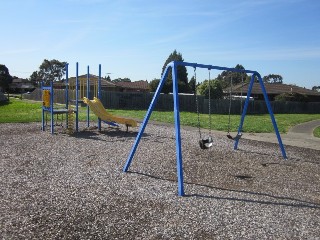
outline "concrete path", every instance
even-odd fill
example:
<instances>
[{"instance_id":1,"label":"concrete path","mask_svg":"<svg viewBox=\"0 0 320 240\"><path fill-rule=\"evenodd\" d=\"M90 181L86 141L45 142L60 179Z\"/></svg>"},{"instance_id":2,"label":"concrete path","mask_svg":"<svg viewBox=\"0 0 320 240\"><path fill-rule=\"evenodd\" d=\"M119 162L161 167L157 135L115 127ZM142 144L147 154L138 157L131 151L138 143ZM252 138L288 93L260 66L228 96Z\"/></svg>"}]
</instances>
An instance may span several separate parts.
<instances>
[{"instance_id":1,"label":"concrete path","mask_svg":"<svg viewBox=\"0 0 320 240\"><path fill-rule=\"evenodd\" d=\"M313 136L313 131L316 127L320 126L320 120L316 120L308 122L297 125L290 129L289 130L287 134L281 134L281 138L284 145L287 145L308 148L318 150L320 150L320 138L317 138ZM278 141L275 133L248 133L250 134L245 134L244 133L243 138L248 139L267 142L278 143Z\"/></svg>"},{"instance_id":2,"label":"concrete path","mask_svg":"<svg viewBox=\"0 0 320 240\"><path fill-rule=\"evenodd\" d=\"M288 145L318 150L320 150L320 138L313 137L313 131L316 127L320 126L320 120L315 120L297 125L290 129L289 129L288 133L284 134L280 134L284 146ZM243 133L241 138L246 139L259 141L264 142L278 143L278 140L276 136L275 132L271 133ZM197 128L188 126L181 126L182 128L187 130L198 131ZM154 121L148 121L154 124L165 125L172 126L172 124ZM218 135L222 135L226 136L226 132L212 130L211 132ZM209 132L209 130L205 129L200 129L204 134ZM232 132L231 135L236 136L237 132ZM241 144L241 139L240 142Z\"/></svg>"}]
</instances>

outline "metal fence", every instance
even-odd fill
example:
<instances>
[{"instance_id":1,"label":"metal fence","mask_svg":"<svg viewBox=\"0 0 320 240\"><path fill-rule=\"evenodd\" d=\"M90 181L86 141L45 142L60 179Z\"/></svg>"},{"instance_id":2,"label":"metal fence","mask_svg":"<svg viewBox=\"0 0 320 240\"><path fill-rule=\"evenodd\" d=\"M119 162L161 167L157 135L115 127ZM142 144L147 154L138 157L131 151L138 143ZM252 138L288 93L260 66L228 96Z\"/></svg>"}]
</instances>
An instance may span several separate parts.
<instances>
[{"instance_id":1,"label":"metal fence","mask_svg":"<svg viewBox=\"0 0 320 240\"><path fill-rule=\"evenodd\" d=\"M105 108L112 109L147 110L151 102L154 95L153 93L137 93L115 92L109 92L101 91L101 102L104 104ZM288 114L292 113L299 114L305 113L310 114L320 113L320 102L289 102L271 101L271 106L275 114L287 113ZM219 114L228 114L230 109L231 114L240 114L244 101L236 100L231 100L231 107L228 99L218 99L220 100L211 99L211 112ZM179 95L179 104L180 111L196 112L196 103L194 95ZM155 110L162 111L173 111L173 95L169 94L161 94L155 106ZM267 114L268 112L265 101L256 101L250 100L247 114ZM200 113L208 113L209 105L209 101L202 96L198 96L199 110ZM55 89L54 92L54 103L65 103L65 90ZM41 90L37 89L30 94L25 94L24 98L32 100L42 101ZM72 89L68 96L75 96L75 95Z\"/></svg>"}]
</instances>

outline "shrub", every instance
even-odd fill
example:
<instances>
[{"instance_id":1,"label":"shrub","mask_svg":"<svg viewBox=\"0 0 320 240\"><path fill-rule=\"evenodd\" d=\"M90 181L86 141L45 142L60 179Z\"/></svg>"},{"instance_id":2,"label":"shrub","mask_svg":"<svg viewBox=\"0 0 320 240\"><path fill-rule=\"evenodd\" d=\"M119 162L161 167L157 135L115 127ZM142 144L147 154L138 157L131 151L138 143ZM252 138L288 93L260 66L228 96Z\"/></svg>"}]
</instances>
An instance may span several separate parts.
<instances>
[{"instance_id":1,"label":"shrub","mask_svg":"<svg viewBox=\"0 0 320 240\"><path fill-rule=\"evenodd\" d=\"M275 101L289 101L304 102L308 102L308 96L304 94L296 93L283 93L279 95L278 94L275 98Z\"/></svg>"}]
</instances>

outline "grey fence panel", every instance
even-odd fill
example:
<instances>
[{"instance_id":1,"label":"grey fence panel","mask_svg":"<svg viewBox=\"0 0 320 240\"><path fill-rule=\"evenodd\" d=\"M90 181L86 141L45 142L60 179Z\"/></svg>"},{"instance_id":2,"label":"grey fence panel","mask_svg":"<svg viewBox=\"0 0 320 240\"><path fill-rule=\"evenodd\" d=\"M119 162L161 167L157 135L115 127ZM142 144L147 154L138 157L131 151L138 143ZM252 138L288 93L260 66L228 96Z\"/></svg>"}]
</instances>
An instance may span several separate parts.
<instances>
[{"instance_id":1,"label":"grey fence panel","mask_svg":"<svg viewBox=\"0 0 320 240\"><path fill-rule=\"evenodd\" d=\"M29 94L25 94L24 93L23 98L31 100L40 101L42 101L42 93L41 89L38 88L36 89L32 92Z\"/></svg>"},{"instance_id":2,"label":"grey fence panel","mask_svg":"<svg viewBox=\"0 0 320 240\"><path fill-rule=\"evenodd\" d=\"M266 114L268 113L268 109L265 101L253 101L249 107L248 108L248 114Z\"/></svg>"},{"instance_id":3,"label":"grey fence panel","mask_svg":"<svg viewBox=\"0 0 320 240\"><path fill-rule=\"evenodd\" d=\"M147 110L153 98L154 94L152 93L137 93L111 92L101 91L101 100L105 107L111 109L124 109ZM292 113L300 114L298 113L314 114L316 113L320 114L320 102L310 102L306 103L302 102L289 102L274 101L270 103L274 114L285 113L289 114ZM211 104L211 113L216 114L228 114L230 109L231 114L240 114L241 110L241 100L231 100L231 107L228 99L211 99L210 106ZM161 94L155 106L155 110L162 111L173 111L174 107L174 100L172 94ZM196 112L196 105L195 96L191 95L179 95L180 111ZM265 101L250 101L247 111L247 114L268 114L268 110ZM209 113L209 104L208 99L205 99L204 96L198 96L199 113ZM24 98L38 101L42 101L42 93L40 88L34 90L31 94L23 94ZM59 89L54 90L54 102L64 104L65 102L65 90ZM69 99L75 99L75 93L72 89L69 93ZM244 104L244 101L242 101L242 108Z\"/></svg>"},{"instance_id":4,"label":"grey fence panel","mask_svg":"<svg viewBox=\"0 0 320 240\"><path fill-rule=\"evenodd\" d=\"M307 106L306 113L312 114L310 113L316 113L320 114L320 103L318 102L311 102L307 104Z\"/></svg>"}]
</instances>

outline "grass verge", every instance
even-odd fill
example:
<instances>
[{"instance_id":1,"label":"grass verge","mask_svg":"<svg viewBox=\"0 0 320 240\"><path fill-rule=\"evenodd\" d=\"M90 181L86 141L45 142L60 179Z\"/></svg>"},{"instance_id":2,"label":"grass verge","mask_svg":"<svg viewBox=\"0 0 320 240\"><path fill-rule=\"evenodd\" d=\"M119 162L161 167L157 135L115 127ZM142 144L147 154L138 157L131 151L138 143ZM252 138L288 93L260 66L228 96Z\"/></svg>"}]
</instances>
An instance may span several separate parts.
<instances>
[{"instance_id":1,"label":"grass verge","mask_svg":"<svg viewBox=\"0 0 320 240\"><path fill-rule=\"evenodd\" d=\"M11 98L9 103L0 103L0 123L34 122L41 122L41 102L35 102ZM266 133L274 131L272 123L269 114L265 114L261 115L246 115L243 127L243 132ZM320 114L276 114L275 117L279 131L283 133L287 132L289 128L297 124L317 119L320 119ZM229 125L229 115L213 114L211 116L211 128L215 130L224 131L228 131ZM115 115L142 120L147 112L143 110L120 110L108 109L109 112ZM174 123L174 119L173 112L157 111L153 111L150 119L156 121L170 123ZM180 121L182 125L197 127L198 117L196 113L186 112L180 112ZM234 132L237 131L238 125L240 121L240 115L230 115L230 131ZM210 120L208 114L200 114L200 124L201 128L210 128ZM86 120L86 107L80 107L79 116L80 121ZM91 120L95 120L98 118L91 112L90 117ZM318 129L316 134L320 134Z\"/></svg>"},{"instance_id":2,"label":"grass verge","mask_svg":"<svg viewBox=\"0 0 320 240\"><path fill-rule=\"evenodd\" d=\"M320 126L316 128L315 128L313 132L314 136L320 138Z\"/></svg>"}]
</instances>

